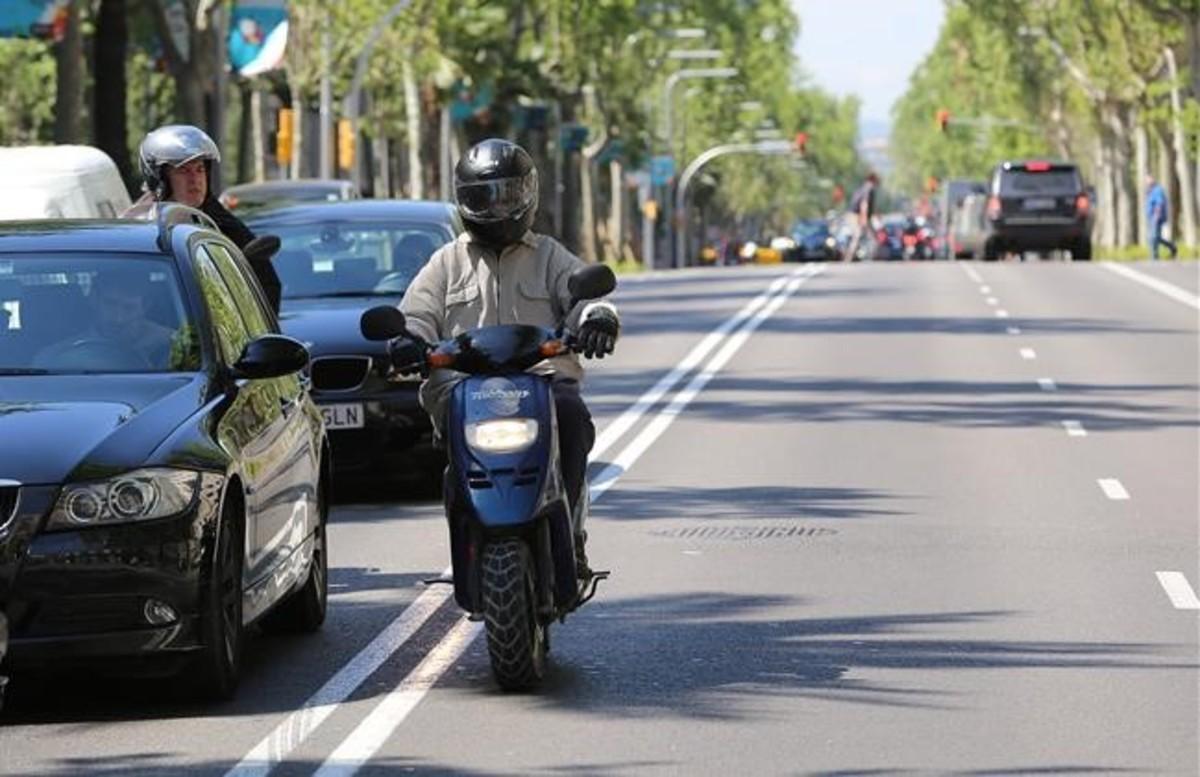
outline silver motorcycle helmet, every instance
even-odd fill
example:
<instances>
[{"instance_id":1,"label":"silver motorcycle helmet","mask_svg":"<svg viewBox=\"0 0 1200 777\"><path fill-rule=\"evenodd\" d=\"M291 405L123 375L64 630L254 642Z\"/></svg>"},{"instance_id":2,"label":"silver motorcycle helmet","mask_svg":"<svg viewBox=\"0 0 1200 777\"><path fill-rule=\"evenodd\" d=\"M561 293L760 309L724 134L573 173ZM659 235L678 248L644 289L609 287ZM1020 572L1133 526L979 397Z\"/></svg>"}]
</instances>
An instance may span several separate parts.
<instances>
[{"instance_id":1,"label":"silver motorcycle helmet","mask_svg":"<svg viewBox=\"0 0 1200 777\"><path fill-rule=\"evenodd\" d=\"M218 147L208 134L197 127L189 125L168 125L155 129L146 135L139 147L139 166L145 187L157 200L163 200L170 196L169 183L164 171L164 166L177 167L198 159L205 160L210 183L213 163L219 163L221 158Z\"/></svg>"}]
</instances>

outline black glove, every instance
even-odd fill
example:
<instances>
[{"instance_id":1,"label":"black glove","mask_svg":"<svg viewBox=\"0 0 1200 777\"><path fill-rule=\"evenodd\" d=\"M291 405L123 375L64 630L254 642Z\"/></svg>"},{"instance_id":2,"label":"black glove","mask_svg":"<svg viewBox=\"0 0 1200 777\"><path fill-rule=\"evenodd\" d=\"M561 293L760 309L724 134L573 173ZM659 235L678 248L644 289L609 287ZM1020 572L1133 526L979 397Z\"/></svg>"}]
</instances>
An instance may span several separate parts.
<instances>
[{"instance_id":1,"label":"black glove","mask_svg":"<svg viewBox=\"0 0 1200 777\"><path fill-rule=\"evenodd\" d=\"M403 337L392 341L389 347L389 355L393 370L402 375L418 373L423 372L426 362L426 356L425 349L418 343L406 337Z\"/></svg>"},{"instance_id":2,"label":"black glove","mask_svg":"<svg viewBox=\"0 0 1200 777\"><path fill-rule=\"evenodd\" d=\"M606 307L593 307L579 328L576 338L576 350L588 358L601 358L613 352L619 332L619 320L613 311Z\"/></svg>"}]
</instances>

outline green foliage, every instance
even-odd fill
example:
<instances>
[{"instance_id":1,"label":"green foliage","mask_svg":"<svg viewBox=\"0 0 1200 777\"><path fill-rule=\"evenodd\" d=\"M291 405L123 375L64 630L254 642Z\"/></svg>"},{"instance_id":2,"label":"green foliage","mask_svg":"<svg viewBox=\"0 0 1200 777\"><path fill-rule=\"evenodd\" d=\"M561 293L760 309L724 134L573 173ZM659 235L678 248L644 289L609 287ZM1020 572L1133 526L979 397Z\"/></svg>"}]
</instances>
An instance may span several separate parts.
<instances>
[{"instance_id":1,"label":"green foliage","mask_svg":"<svg viewBox=\"0 0 1200 777\"><path fill-rule=\"evenodd\" d=\"M56 72L55 60L49 47L44 42L18 39L1 39L0 44L0 71L6 75L0 82L0 144L7 145L50 143L53 137L54 103Z\"/></svg>"}]
</instances>

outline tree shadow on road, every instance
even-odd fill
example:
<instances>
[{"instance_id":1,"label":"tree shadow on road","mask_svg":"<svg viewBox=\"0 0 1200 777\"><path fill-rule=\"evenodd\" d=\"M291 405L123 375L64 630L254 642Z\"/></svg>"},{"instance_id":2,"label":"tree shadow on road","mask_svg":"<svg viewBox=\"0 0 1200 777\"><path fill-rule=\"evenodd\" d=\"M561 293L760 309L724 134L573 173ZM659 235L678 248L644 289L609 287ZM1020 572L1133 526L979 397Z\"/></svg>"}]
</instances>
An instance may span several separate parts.
<instances>
[{"instance_id":1,"label":"tree shadow on road","mask_svg":"<svg viewBox=\"0 0 1200 777\"><path fill-rule=\"evenodd\" d=\"M718 519L786 520L835 519L850 519L909 515L901 511L874 506L885 501L892 504L900 497L894 494L866 489L771 486L717 487L675 487L637 488L623 484L604 493L592 510L593 515L609 520L642 520L686 517L690 521Z\"/></svg>"}]
</instances>

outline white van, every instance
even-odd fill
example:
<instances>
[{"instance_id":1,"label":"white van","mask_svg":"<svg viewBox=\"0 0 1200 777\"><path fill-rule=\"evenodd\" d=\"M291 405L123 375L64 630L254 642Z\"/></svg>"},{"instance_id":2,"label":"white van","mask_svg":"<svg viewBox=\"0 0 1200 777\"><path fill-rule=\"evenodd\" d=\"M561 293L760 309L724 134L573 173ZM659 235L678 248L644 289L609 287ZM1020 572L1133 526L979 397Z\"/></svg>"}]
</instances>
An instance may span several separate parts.
<instances>
[{"instance_id":1,"label":"white van","mask_svg":"<svg viewBox=\"0 0 1200 777\"><path fill-rule=\"evenodd\" d=\"M130 206L131 201L116 166L110 157L98 148L74 145L6 147L0 149L0 220L116 218Z\"/></svg>"}]
</instances>

